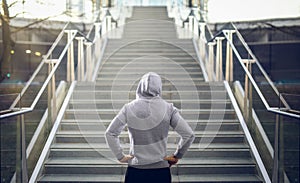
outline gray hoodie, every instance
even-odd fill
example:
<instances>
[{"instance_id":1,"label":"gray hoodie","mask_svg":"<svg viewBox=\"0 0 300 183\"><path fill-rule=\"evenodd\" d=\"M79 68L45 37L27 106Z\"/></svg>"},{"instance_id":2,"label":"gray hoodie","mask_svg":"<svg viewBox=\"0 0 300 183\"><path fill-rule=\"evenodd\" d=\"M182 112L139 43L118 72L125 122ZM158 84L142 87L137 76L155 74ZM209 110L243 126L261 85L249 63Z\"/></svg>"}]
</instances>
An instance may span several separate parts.
<instances>
[{"instance_id":1,"label":"gray hoodie","mask_svg":"<svg viewBox=\"0 0 300 183\"><path fill-rule=\"evenodd\" d=\"M130 149L129 154L135 157L128 162L129 166L140 168L159 168L168 167L168 162L163 159L167 156L167 143L169 127L171 126L181 137L174 155L178 158L182 158L194 139L193 131L174 106L161 98L162 88L162 82L160 77L157 73L150 72L143 76L138 85L136 92L136 99L129 103L124 105L120 111L112 121L107 129L105 134L107 143L118 160L121 160L124 156L123 150L120 145L118 136L127 124L130 142Z\"/></svg>"}]
</instances>

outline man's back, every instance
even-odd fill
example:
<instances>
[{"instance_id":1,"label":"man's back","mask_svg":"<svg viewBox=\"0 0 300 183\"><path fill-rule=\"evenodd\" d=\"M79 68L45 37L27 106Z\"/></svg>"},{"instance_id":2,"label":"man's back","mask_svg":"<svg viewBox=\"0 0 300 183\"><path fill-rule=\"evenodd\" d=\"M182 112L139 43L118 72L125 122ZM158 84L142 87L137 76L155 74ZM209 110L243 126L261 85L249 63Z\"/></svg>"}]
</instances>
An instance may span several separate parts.
<instances>
[{"instance_id":1,"label":"man's back","mask_svg":"<svg viewBox=\"0 0 300 183\"><path fill-rule=\"evenodd\" d=\"M144 75L140 81L136 91L136 99L125 105L123 107L113 120L106 131L106 139L109 146L117 158L122 162L127 162L130 168L143 169L160 169L169 168L169 163L166 159L167 155L167 144L168 134L170 126L181 136L177 149L174 153L174 157L181 158L194 140L194 135L192 130L185 120L181 116L177 109L172 105L161 98L162 84L160 76L151 72ZM120 145L118 137L125 126L127 126L129 135L130 145L129 155L125 155Z\"/></svg>"}]
</instances>

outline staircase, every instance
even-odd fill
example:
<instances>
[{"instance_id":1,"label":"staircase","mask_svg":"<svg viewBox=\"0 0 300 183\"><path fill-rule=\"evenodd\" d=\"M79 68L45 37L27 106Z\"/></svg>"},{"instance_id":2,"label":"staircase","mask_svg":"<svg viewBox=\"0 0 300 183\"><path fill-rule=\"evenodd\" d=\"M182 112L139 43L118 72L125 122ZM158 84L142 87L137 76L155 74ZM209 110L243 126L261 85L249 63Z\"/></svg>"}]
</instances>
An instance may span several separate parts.
<instances>
[{"instance_id":1,"label":"staircase","mask_svg":"<svg viewBox=\"0 0 300 183\"><path fill-rule=\"evenodd\" d=\"M43 172L37 182L123 182L127 164L118 164L105 143L104 132L110 122L123 105L135 98L135 90L140 79L143 74L150 71L160 74L163 82L163 92L162 97L176 106L195 132L195 141L178 165L172 167L172 182L263 182L257 171L257 165L251 155L251 151L226 91L223 82L211 83L204 81L200 66L199 66L191 39L178 39L173 21L167 17L166 7L135 7L133 11L133 17L127 20L122 39L109 39L102 64L99 69L98 76L95 82L88 83L84 82L78 82L54 141L49 150L49 155L43 166ZM174 152L179 138L174 131L170 131L168 141L169 154ZM119 137L124 148L128 153L129 145L128 135L123 131Z\"/></svg>"}]
</instances>

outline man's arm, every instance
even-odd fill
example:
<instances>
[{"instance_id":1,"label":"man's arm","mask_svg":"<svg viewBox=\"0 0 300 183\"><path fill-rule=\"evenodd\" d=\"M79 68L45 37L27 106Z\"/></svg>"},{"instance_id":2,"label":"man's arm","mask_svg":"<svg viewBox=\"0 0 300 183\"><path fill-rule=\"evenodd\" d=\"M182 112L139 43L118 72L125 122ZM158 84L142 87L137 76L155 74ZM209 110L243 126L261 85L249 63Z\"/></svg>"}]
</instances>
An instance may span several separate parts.
<instances>
[{"instance_id":1,"label":"man's arm","mask_svg":"<svg viewBox=\"0 0 300 183\"><path fill-rule=\"evenodd\" d=\"M191 128L186 121L185 121L177 110L178 109L174 108L171 118L171 125L174 130L181 136L181 138L178 144L176 152L174 153L174 157L178 159L181 159L188 149L194 140L195 137L193 132Z\"/></svg>"},{"instance_id":2,"label":"man's arm","mask_svg":"<svg viewBox=\"0 0 300 183\"><path fill-rule=\"evenodd\" d=\"M119 136L121 132L124 128L126 124L125 110L124 106L121 111L118 114L112 121L107 129L105 133L106 141L111 150L118 160L121 161L125 156L125 154L123 152L123 150L120 144L119 137Z\"/></svg>"}]
</instances>

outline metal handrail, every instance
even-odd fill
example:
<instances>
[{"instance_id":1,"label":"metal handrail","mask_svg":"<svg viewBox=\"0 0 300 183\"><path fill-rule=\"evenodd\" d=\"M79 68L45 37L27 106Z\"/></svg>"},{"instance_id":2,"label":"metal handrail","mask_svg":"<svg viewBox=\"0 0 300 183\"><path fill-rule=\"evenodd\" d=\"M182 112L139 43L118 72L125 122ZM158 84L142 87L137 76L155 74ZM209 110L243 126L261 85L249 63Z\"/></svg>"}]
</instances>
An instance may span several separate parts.
<instances>
[{"instance_id":1,"label":"metal handrail","mask_svg":"<svg viewBox=\"0 0 300 183\"><path fill-rule=\"evenodd\" d=\"M228 30L226 28L226 31L224 30L219 31L216 35L210 37L213 37L209 40L206 40L205 36L204 38L206 43L213 42L219 37L224 34L224 36L238 59L238 60L244 71L253 85L264 105L267 110L271 112L296 118L300 118L300 116L290 112L281 110L279 108L275 107L270 107L269 103L268 103L263 94L259 88L257 84L253 78L251 73L248 70L244 64L242 59L233 42L232 41L225 32ZM250 56L254 59L256 64L268 83L276 94L278 96L279 96L279 92L257 59L245 41L235 25L231 22L225 25L231 25L234 31L237 35L242 44ZM290 107L286 101L283 97L279 97L286 109L290 109ZM200 27L197 25L192 25L194 26L198 26L198 31L202 32L201 31ZM208 28L208 27L205 23L205 27ZM195 15L193 18L197 19Z\"/></svg>"},{"instance_id":2,"label":"metal handrail","mask_svg":"<svg viewBox=\"0 0 300 183\"><path fill-rule=\"evenodd\" d=\"M239 31L238 30L236 26L232 23L231 23L234 28L239 39L242 43L245 48L249 54L256 62L255 62L257 65L259 69L262 73L274 91L277 95L278 96L279 96L279 92L271 80L266 72L263 68L258 60L251 50L246 42ZM290 107L284 98L280 98L280 101L281 99L283 103L286 108L290 108Z\"/></svg>"},{"instance_id":3,"label":"metal handrail","mask_svg":"<svg viewBox=\"0 0 300 183\"><path fill-rule=\"evenodd\" d=\"M71 44L71 42L68 42L62 52L57 62L54 67L50 73L47 77L38 93L34 99L34 100L30 106L30 107L23 108L19 108L19 111L16 111L6 114L0 116L0 119L14 116L22 114L33 111L33 110L37 104L40 98L46 89L47 86L50 81L55 73L55 72L60 65L61 61L68 49ZM18 96L12 106L14 106L10 109L15 110L17 110L14 108L17 103L18 103L22 96L27 90L29 86L32 82L35 77L45 63L48 55L51 53L52 49L50 49L48 53L43 59L37 70L35 71L35 75L33 75L28 83L24 88L24 90L22 90L21 95ZM75 39L76 35L75 33L72 38L72 40ZM59 35L60 38L62 38L62 36Z\"/></svg>"},{"instance_id":4,"label":"metal handrail","mask_svg":"<svg viewBox=\"0 0 300 183\"><path fill-rule=\"evenodd\" d=\"M224 35L231 47L235 53L235 54L238 59L238 60L244 71L247 75L252 84L259 96L267 110L271 112L283 115L300 119L300 115L298 115L285 111L280 110L280 108L270 107L269 103L268 103L263 94L259 88L252 75L248 70L244 64L241 57L238 52L232 41L228 38L228 35L224 33ZM278 91L272 82L269 81L271 81L269 77L266 75L267 76L266 78L278 96L279 96L279 92ZM266 74L262 67L259 64L259 62L257 62L257 65L259 65L261 70L264 74ZM287 103L284 99L284 104L288 104ZM254 56L253 58L257 61L257 60ZM290 108L288 105L285 107ZM244 44L246 44L245 41ZM283 97L280 98L283 99Z\"/></svg>"},{"instance_id":5,"label":"metal handrail","mask_svg":"<svg viewBox=\"0 0 300 183\"><path fill-rule=\"evenodd\" d=\"M63 37L67 28L70 23L71 22L68 22L61 31L52 45L45 56L43 56L43 58L41 62L20 93L16 98L8 110L5 111L11 111L11 112L0 115L0 119L1 119L18 115L27 113L33 111L43 93L44 93L48 84L54 75L62 60L68 50L68 49L77 35L78 34L83 37L86 41L91 42L93 42L86 36L81 32L76 30L70 41L66 44L58 59L57 58L57 62L52 70L47 77L38 93L34 99L34 100L30 106L31 107L16 107L16 106L26 92L29 87L30 86L37 75L39 73L46 62L46 61L51 55L54 50Z\"/></svg>"},{"instance_id":6,"label":"metal handrail","mask_svg":"<svg viewBox=\"0 0 300 183\"><path fill-rule=\"evenodd\" d=\"M10 109L16 108L15 107L21 98L27 90L30 85L42 68L45 62L46 58L50 57L51 54L59 42L62 38L64 34L64 32L68 26L70 22L68 22L64 27L50 48L47 53L44 57L42 61L38 66L36 70L34 72L31 77L26 84L22 90L20 94L15 100L10 107ZM1 115L0 118L1 120Z\"/></svg>"}]
</instances>

